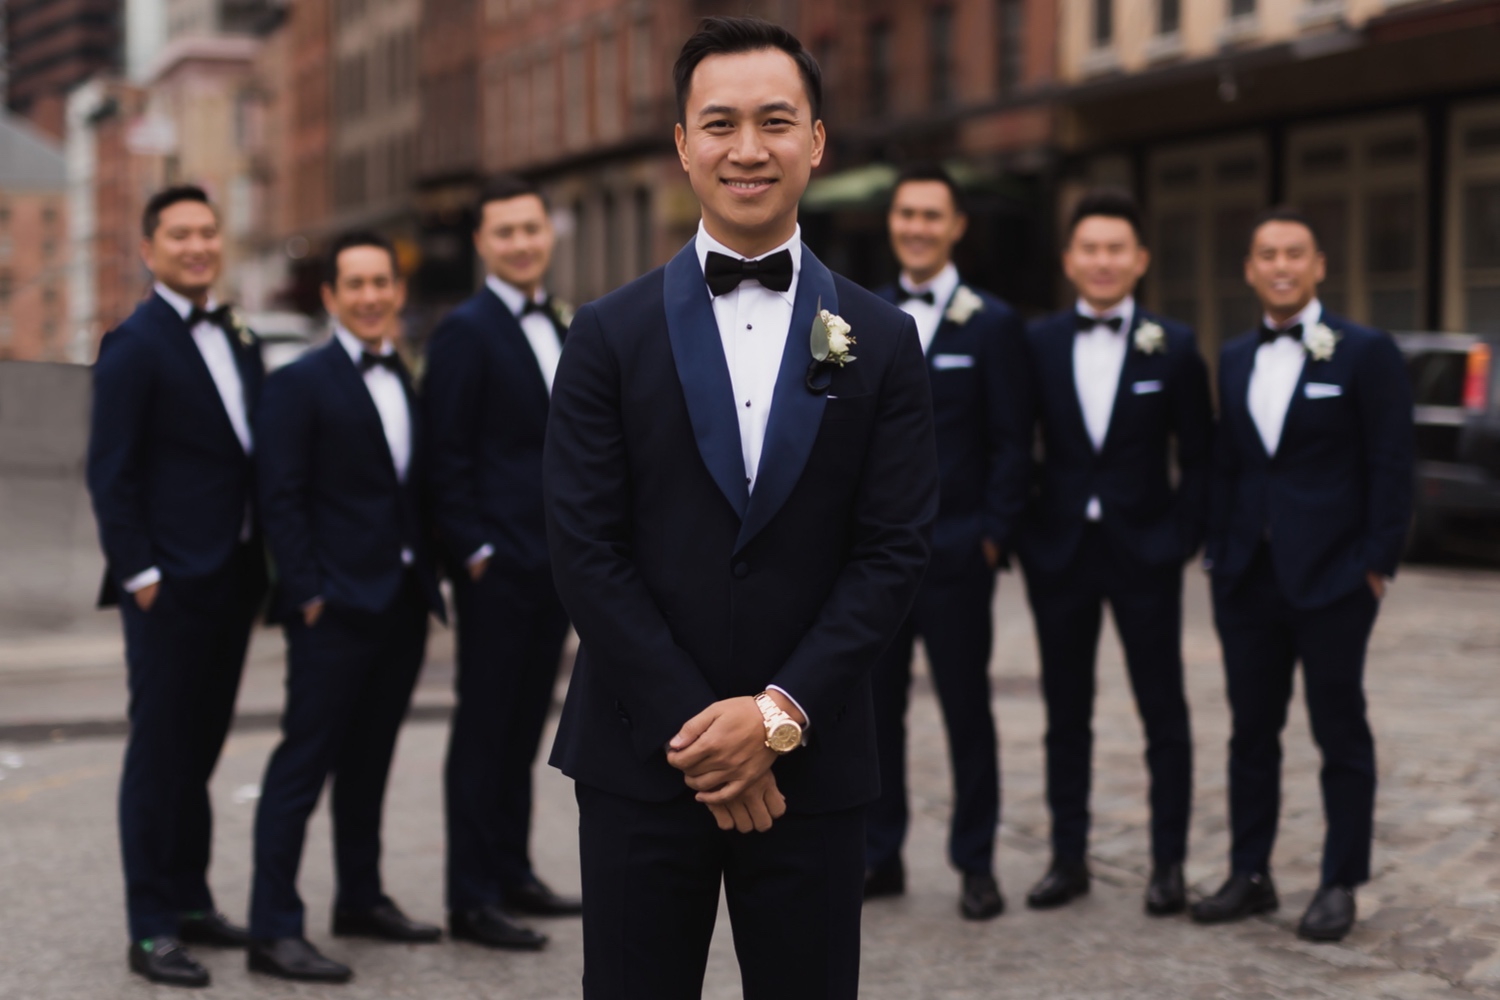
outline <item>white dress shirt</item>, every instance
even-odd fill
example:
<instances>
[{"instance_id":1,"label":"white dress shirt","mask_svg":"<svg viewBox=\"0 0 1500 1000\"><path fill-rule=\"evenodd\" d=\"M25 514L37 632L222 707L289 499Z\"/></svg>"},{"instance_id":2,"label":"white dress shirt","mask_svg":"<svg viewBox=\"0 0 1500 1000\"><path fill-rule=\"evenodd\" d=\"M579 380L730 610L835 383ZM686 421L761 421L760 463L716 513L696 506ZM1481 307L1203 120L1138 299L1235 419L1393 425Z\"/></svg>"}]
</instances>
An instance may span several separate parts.
<instances>
[{"instance_id":1,"label":"white dress shirt","mask_svg":"<svg viewBox=\"0 0 1500 1000\"><path fill-rule=\"evenodd\" d=\"M556 328L548 316L534 311L524 316L520 315L527 304L525 293L493 275L486 277L486 285L516 317L530 345L550 394L560 358L562 347ZM533 300L539 304L545 301L545 293L539 287Z\"/></svg>"},{"instance_id":2,"label":"white dress shirt","mask_svg":"<svg viewBox=\"0 0 1500 1000\"><path fill-rule=\"evenodd\" d=\"M363 372L362 377L378 412L398 479L402 484L406 481L410 466L412 451L412 429L409 402L400 377L389 369L379 366L374 366ZM364 352L386 356L394 354L394 345L383 341L379 349L373 351L337 322L334 326L334 335L357 368ZM412 565L414 555L409 548L402 548L401 557L404 564Z\"/></svg>"},{"instance_id":3,"label":"white dress shirt","mask_svg":"<svg viewBox=\"0 0 1500 1000\"><path fill-rule=\"evenodd\" d=\"M245 399L243 383L227 333L215 323L202 321L194 325L190 332L215 385L237 438L247 454L253 453L253 441ZM186 321L194 310L194 303L159 282L154 285L154 291ZM124 589L132 594L161 580L160 567L153 566L125 581ZM251 535L253 522L248 505L240 536L240 541L247 541ZM211 310L217 307L211 296L205 308Z\"/></svg>"},{"instance_id":4,"label":"white dress shirt","mask_svg":"<svg viewBox=\"0 0 1500 1000\"><path fill-rule=\"evenodd\" d=\"M1269 457L1276 454L1287 414L1306 360L1306 352L1302 340L1278 336L1274 341L1260 345L1256 351L1247 394L1247 407ZM1293 319L1278 324L1266 315L1263 322L1269 327L1281 329L1300 323L1305 334L1319 323L1322 314L1320 301L1315 296Z\"/></svg>"},{"instance_id":5,"label":"white dress shirt","mask_svg":"<svg viewBox=\"0 0 1500 1000\"><path fill-rule=\"evenodd\" d=\"M753 492L778 375L789 331L793 305L800 275L802 245L799 226L791 239L756 260L787 249L792 256L793 275L790 287L784 292L773 291L748 278L730 292L711 298L733 389L748 489ZM705 266L708 252L713 251L742 260L746 258L715 240L700 223L695 246L701 268Z\"/></svg>"},{"instance_id":6,"label":"white dress shirt","mask_svg":"<svg viewBox=\"0 0 1500 1000\"><path fill-rule=\"evenodd\" d=\"M734 290L714 297L705 284L705 293L710 295L734 394L748 490L753 491L764 442L776 381L790 328L793 305L800 275L802 245L799 225L789 241L758 257L746 258L711 237L700 220L695 246L701 270L706 267L707 253L714 251L738 259L761 259L786 249L792 256L793 276L786 292L773 291L750 279L745 279ZM783 694L804 717L810 729L811 719L796 698L780 686L772 685L768 688Z\"/></svg>"},{"instance_id":7,"label":"white dress shirt","mask_svg":"<svg viewBox=\"0 0 1500 1000\"><path fill-rule=\"evenodd\" d=\"M900 276L898 284L909 293L918 294L931 291L934 300L932 304L916 299L908 298L898 306L914 319L923 352L927 353L941 323L945 311L959 284L959 274L954 264L950 262L930 280L919 284L911 282L905 271Z\"/></svg>"},{"instance_id":8,"label":"white dress shirt","mask_svg":"<svg viewBox=\"0 0 1500 1000\"><path fill-rule=\"evenodd\" d=\"M1116 332L1102 322L1091 330L1076 332L1073 343L1073 360L1075 384L1087 432L1096 452L1102 451L1111 420L1123 367L1130 343L1129 337L1135 308L1133 296L1129 296L1104 311L1095 310L1080 298L1076 304L1077 313L1103 321L1116 317L1121 318L1121 328ZM1091 522L1102 519L1102 507L1097 496L1089 499L1086 515Z\"/></svg>"}]
</instances>

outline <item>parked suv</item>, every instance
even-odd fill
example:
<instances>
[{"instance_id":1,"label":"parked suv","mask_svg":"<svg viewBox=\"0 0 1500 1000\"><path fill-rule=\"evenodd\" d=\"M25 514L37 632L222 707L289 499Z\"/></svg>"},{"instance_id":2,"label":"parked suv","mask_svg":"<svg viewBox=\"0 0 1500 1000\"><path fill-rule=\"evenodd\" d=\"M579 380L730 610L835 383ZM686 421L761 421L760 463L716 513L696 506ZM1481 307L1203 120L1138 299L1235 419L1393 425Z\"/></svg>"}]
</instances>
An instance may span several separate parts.
<instances>
[{"instance_id":1,"label":"parked suv","mask_svg":"<svg viewBox=\"0 0 1500 1000\"><path fill-rule=\"evenodd\" d=\"M1447 551L1486 558L1500 558L1500 390L1500 357L1500 334L1404 333L1395 335L1405 357L1414 388L1416 435L1416 503L1408 554L1416 557Z\"/></svg>"}]
</instances>

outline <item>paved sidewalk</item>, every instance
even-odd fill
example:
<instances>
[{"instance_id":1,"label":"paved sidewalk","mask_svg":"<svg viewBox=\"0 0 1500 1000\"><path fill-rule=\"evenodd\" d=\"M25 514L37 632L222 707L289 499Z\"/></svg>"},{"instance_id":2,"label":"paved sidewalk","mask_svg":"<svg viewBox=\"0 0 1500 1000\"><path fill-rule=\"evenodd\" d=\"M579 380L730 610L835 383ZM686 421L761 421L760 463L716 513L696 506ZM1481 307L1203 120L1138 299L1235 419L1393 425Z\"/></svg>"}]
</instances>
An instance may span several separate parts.
<instances>
[{"instance_id":1,"label":"paved sidewalk","mask_svg":"<svg viewBox=\"0 0 1500 1000\"><path fill-rule=\"evenodd\" d=\"M1001 579L995 672L1006 802L999 871L1012 909L992 924L965 924L955 912L957 881L941 858L949 783L935 701L921 681L912 711L914 812L907 896L866 910L862 997L872 1000L1224 998L1500 998L1500 573L1419 567L1403 574L1385 607L1372 647L1369 684L1381 769L1375 879L1359 896L1362 921L1346 943L1314 946L1298 942L1291 931L1314 886L1322 828L1316 760L1300 702L1286 736L1286 803L1274 868L1285 908L1268 918L1210 930L1177 918L1152 920L1139 908L1148 863L1141 735L1112 633L1104 643L1096 734L1092 895L1063 910L1036 914L1023 908L1024 891L1046 866L1046 817L1041 795L1041 706L1036 693L1034 641L1017 579ZM117 735L70 739L70 723L117 719L124 703L117 644L103 627L54 642L0 643L0 735L0 817L0 893L7 958L0 964L0 999L182 997L127 976L113 804L123 740ZM553 945L541 955L501 955L465 945L385 946L330 939L326 933L331 879L326 810L319 810L309 841L303 883L313 940L356 966L356 982L340 989L297 986L249 976L238 953L204 953L217 983L205 996L549 1000L579 996L580 936L576 921L547 922ZM448 633L435 629L432 665L418 700L428 709L404 731L388 802L385 869L390 893L418 917L441 917L441 772L451 656ZM1187 651L1198 758L1190 882L1210 892L1223 876L1226 852L1224 777L1227 710L1202 578L1190 576ZM258 723L235 730L214 783L218 834L213 880L227 913L244 914L251 826L258 781L276 735ZM576 889L576 812L567 780L539 766L536 864L559 888ZM275 717L280 681L278 636L260 633L241 704L251 722ZM715 999L740 995L726 919L721 918L704 996ZM60 729L61 742L22 733L22 724Z\"/></svg>"}]
</instances>

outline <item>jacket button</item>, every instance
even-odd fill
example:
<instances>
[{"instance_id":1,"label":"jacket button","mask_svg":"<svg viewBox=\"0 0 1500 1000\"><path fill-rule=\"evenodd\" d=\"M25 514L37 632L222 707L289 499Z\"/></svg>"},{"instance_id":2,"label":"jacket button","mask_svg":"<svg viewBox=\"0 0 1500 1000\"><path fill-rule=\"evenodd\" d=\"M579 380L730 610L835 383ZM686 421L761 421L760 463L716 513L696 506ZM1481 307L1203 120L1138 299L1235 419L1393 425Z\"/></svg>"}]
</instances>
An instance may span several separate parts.
<instances>
[{"instance_id":1,"label":"jacket button","mask_svg":"<svg viewBox=\"0 0 1500 1000\"><path fill-rule=\"evenodd\" d=\"M748 564L741 562L734 565L732 571L734 577L738 579L744 579L749 575L750 571Z\"/></svg>"}]
</instances>

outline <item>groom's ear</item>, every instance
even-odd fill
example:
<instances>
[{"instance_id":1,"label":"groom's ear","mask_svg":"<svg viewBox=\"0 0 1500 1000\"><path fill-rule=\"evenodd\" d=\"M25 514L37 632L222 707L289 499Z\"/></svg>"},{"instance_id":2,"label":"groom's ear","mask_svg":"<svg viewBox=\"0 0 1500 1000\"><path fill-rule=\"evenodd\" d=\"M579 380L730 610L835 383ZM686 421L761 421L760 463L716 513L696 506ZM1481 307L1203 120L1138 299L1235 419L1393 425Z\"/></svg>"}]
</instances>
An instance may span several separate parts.
<instances>
[{"instance_id":1,"label":"groom's ear","mask_svg":"<svg viewBox=\"0 0 1500 1000\"><path fill-rule=\"evenodd\" d=\"M813 144L811 158L811 166L816 169L820 164L823 157L826 144L826 133L823 121L819 118L813 125Z\"/></svg>"},{"instance_id":2,"label":"groom's ear","mask_svg":"<svg viewBox=\"0 0 1500 1000\"><path fill-rule=\"evenodd\" d=\"M674 138L681 166L685 172L689 170L689 161L686 149L686 141L687 135L683 123L679 123L674 126Z\"/></svg>"}]
</instances>

